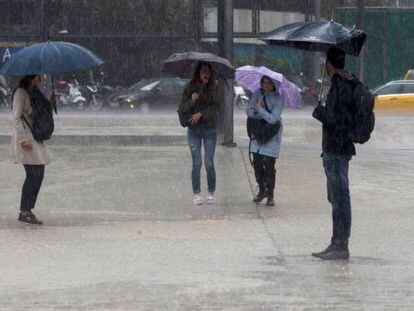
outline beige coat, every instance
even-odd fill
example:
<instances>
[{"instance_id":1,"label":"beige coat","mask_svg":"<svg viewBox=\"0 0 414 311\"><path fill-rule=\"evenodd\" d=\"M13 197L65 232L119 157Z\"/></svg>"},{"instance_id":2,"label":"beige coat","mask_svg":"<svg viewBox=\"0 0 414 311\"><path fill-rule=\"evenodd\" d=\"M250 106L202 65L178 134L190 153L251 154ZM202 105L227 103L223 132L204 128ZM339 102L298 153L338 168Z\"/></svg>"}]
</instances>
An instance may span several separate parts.
<instances>
[{"instance_id":1,"label":"beige coat","mask_svg":"<svg viewBox=\"0 0 414 311\"><path fill-rule=\"evenodd\" d=\"M13 126L13 131L11 145L12 143L12 155L13 159L16 164L41 165L49 164L49 157L44 143L35 141L32 134L26 122L21 119L23 115L32 126L32 108L30 102L29 94L22 88L18 88L14 94L12 116L11 114L11 119ZM21 141L30 141L33 145L33 150L24 150L21 145Z\"/></svg>"}]
</instances>

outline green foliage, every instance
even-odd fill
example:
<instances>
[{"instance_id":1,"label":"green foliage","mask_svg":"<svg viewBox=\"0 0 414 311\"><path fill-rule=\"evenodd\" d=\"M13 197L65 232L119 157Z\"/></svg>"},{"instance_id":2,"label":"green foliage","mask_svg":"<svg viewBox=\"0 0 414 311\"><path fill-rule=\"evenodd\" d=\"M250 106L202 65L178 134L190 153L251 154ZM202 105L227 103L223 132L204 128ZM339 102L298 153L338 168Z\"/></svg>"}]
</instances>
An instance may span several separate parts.
<instances>
[{"instance_id":1,"label":"green foliage","mask_svg":"<svg viewBox=\"0 0 414 311\"><path fill-rule=\"evenodd\" d=\"M132 34L177 34L189 33L191 28L188 21L191 21L191 4L189 0L174 1L166 0L153 0L149 1L141 0L119 0L115 1L98 1L96 9L96 27L101 32L106 33L110 32Z\"/></svg>"},{"instance_id":2,"label":"green foliage","mask_svg":"<svg viewBox=\"0 0 414 311\"><path fill-rule=\"evenodd\" d=\"M274 57L263 57L261 66L262 65L282 74L286 75L294 73L290 60L284 57L276 57L272 56Z\"/></svg>"}]
</instances>

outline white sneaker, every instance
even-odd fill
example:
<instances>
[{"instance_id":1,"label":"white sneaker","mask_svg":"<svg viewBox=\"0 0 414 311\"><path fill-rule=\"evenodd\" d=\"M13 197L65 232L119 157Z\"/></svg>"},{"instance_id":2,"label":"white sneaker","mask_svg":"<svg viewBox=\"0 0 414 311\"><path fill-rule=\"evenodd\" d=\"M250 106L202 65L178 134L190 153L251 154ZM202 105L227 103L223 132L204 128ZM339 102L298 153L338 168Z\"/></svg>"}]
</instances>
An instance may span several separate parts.
<instances>
[{"instance_id":1,"label":"white sneaker","mask_svg":"<svg viewBox=\"0 0 414 311\"><path fill-rule=\"evenodd\" d=\"M207 198L206 199L206 203L209 204L216 204L216 198L214 194L208 194Z\"/></svg>"},{"instance_id":2,"label":"white sneaker","mask_svg":"<svg viewBox=\"0 0 414 311\"><path fill-rule=\"evenodd\" d=\"M201 196L199 194L195 194L193 201L193 204L196 205L201 205L203 204L203 200Z\"/></svg>"}]
</instances>

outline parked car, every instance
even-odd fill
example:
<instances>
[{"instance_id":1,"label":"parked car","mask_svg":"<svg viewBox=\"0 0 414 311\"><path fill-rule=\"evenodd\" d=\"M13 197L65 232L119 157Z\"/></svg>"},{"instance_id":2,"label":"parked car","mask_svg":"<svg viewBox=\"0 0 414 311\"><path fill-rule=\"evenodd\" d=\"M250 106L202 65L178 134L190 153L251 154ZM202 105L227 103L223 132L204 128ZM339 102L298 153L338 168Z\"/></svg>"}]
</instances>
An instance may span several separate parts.
<instances>
[{"instance_id":1,"label":"parked car","mask_svg":"<svg viewBox=\"0 0 414 311\"><path fill-rule=\"evenodd\" d=\"M375 101L375 112L414 112L414 80L398 80L396 81L392 81L374 89L372 92L376 96Z\"/></svg>"},{"instance_id":2,"label":"parked car","mask_svg":"<svg viewBox=\"0 0 414 311\"><path fill-rule=\"evenodd\" d=\"M177 108L180 102L182 94L188 82L188 80L176 78L162 78L158 79L145 79L120 92L116 93L109 97L108 102L110 108L124 108L132 110L136 110L143 113L147 113L151 110L172 107Z\"/></svg>"}]
</instances>

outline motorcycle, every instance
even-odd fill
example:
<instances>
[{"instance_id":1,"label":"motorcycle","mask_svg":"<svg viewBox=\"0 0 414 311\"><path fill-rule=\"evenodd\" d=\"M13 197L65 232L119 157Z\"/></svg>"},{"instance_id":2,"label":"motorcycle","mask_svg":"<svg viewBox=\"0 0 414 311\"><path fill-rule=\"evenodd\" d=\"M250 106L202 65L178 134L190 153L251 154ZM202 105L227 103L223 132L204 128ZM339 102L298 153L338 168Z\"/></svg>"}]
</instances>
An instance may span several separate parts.
<instances>
[{"instance_id":1,"label":"motorcycle","mask_svg":"<svg viewBox=\"0 0 414 311\"><path fill-rule=\"evenodd\" d=\"M243 88L243 87L235 85L234 88L234 99L233 104L237 106L242 110L245 110L247 107L249 103L249 99L246 94Z\"/></svg>"},{"instance_id":2,"label":"motorcycle","mask_svg":"<svg viewBox=\"0 0 414 311\"><path fill-rule=\"evenodd\" d=\"M74 77L71 83L63 80L58 81L58 86L65 88L63 91L57 90L56 93L59 99L59 103L60 103L64 106L76 107L79 110L83 110L86 106L86 99L80 91L80 87L78 81Z\"/></svg>"},{"instance_id":3,"label":"motorcycle","mask_svg":"<svg viewBox=\"0 0 414 311\"><path fill-rule=\"evenodd\" d=\"M113 87L104 83L105 76L104 72L100 72L100 79L95 83L94 81L90 81L87 86L88 92L92 95L90 96L89 105L92 111L97 111L106 106L114 108L118 107L113 107L110 103L110 99L112 95L118 92L124 88L119 86Z\"/></svg>"},{"instance_id":4,"label":"motorcycle","mask_svg":"<svg viewBox=\"0 0 414 311\"><path fill-rule=\"evenodd\" d=\"M86 92L86 96L89 107L92 111L97 111L101 110L104 106L104 101L102 98L101 94L98 93L98 87L93 80L87 84L85 88Z\"/></svg>"}]
</instances>

